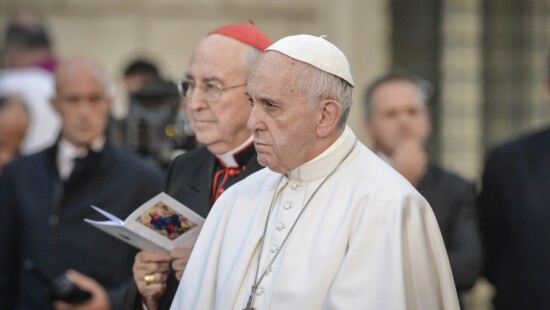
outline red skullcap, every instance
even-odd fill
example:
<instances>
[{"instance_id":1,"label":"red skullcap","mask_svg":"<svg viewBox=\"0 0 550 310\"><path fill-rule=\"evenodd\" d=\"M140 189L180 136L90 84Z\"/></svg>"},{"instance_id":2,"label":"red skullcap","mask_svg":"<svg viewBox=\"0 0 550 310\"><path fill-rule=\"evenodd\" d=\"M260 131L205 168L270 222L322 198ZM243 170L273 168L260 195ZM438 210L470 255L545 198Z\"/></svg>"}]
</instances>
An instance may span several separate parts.
<instances>
[{"instance_id":1,"label":"red skullcap","mask_svg":"<svg viewBox=\"0 0 550 310\"><path fill-rule=\"evenodd\" d=\"M252 23L235 23L233 24L229 24L222 26L211 32L208 34L218 34L230 37L251 46L263 51L272 44L272 43L268 36Z\"/></svg>"}]
</instances>

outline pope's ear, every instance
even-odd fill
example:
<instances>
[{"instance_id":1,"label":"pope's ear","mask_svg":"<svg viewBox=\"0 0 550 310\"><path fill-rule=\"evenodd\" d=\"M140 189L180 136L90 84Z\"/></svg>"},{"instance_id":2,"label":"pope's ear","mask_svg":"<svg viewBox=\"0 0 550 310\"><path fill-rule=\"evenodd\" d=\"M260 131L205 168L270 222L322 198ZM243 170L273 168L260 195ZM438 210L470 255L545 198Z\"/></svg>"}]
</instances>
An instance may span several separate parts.
<instances>
[{"instance_id":1,"label":"pope's ear","mask_svg":"<svg viewBox=\"0 0 550 310\"><path fill-rule=\"evenodd\" d=\"M321 112L318 124L317 132L319 136L323 138L328 136L335 130L338 125L339 120L342 113L342 109L341 105L338 101L330 99L325 99L320 102L320 106Z\"/></svg>"}]
</instances>

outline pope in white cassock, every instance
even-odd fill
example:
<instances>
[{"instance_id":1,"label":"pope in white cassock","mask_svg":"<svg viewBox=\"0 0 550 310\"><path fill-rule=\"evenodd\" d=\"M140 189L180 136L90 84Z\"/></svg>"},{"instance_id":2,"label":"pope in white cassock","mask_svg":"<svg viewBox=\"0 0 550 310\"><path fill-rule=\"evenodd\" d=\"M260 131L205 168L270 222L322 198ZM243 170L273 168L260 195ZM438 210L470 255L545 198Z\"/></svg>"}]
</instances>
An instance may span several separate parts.
<instances>
[{"instance_id":1,"label":"pope in white cassock","mask_svg":"<svg viewBox=\"0 0 550 310\"><path fill-rule=\"evenodd\" d=\"M246 90L253 109L247 125L254 133L254 142L259 162L267 167L230 188L217 201L207 219L184 273L171 309L459 309L449 263L436 220L428 203L406 180L360 142L345 124L351 108L353 81L347 59L339 49L323 38L306 35L298 35L284 38L270 46L250 72Z\"/></svg>"}]
</instances>

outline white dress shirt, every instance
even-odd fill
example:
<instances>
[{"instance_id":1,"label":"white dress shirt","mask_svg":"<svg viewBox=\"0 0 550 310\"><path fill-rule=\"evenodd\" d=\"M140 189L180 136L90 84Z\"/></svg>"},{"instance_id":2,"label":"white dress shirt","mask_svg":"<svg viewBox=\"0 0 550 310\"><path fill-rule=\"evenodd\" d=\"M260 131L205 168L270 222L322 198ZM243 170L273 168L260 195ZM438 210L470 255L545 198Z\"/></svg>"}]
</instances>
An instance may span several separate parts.
<instances>
[{"instance_id":1,"label":"white dress shirt","mask_svg":"<svg viewBox=\"0 0 550 310\"><path fill-rule=\"evenodd\" d=\"M74 160L77 158L81 158L85 157L88 153L89 149L86 147L78 147L73 144L66 139L65 138L61 138L58 144L57 158L56 161L60 179L64 181L68 179L71 174L75 164ZM102 150L105 142L105 138L103 136L96 139L91 143L90 148L94 151L98 152Z\"/></svg>"}]
</instances>

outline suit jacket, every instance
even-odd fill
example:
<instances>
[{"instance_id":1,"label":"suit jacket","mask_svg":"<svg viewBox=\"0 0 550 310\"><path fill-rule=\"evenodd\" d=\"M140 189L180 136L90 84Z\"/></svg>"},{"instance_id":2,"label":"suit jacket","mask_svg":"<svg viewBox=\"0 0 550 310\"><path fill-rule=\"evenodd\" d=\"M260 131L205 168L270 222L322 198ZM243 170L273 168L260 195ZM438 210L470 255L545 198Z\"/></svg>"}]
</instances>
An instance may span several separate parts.
<instances>
[{"instance_id":1,"label":"suit jacket","mask_svg":"<svg viewBox=\"0 0 550 310\"><path fill-rule=\"evenodd\" d=\"M212 206L210 200L212 192L212 182L216 161L215 156L203 147L179 156L172 162L167 173L165 187L165 191L173 197L202 216L206 218ZM172 271L169 278L166 292L159 302L158 310L169 309L179 284ZM245 169L235 178L228 185L230 186L263 168L257 161L256 153L254 152ZM127 297L127 309L140 309L142 301L134 280L129 286Z\"/></svg>"},{"instance_id":2,"label":"suit jacket","mask_svg":"<svg viewBox=\"0 0 550 310\"><path fill-rule=\"evenodd\" d=\"M430 163L426 172L417 188L430 204L436 217L445 245L449 259L456 287L459 292L467 290L473 286L480 272L482 258L480 237L478 227L477 214L475 210L476 192L475 185L455 174L445 170L437 165Z\"/></svg>"},{"instance_id":3,"label":"suit jacket","mask_svg":"<svg viewBox=\"0 0 550 310\"><path fill-rule=\"evenodd\" d=\"M123 302L123 294L132 273L131 268L136 250L83 221L84 218L105 219L89 206L95 204L121 218L125 218L136 208L161 190L162 176L161 171L134 155L116 148L107 142L100 153L91 152L80 164L76 164L73 173L65 183L59 180L56 164L57 145L33 155L20 158L7 165L0 178L0 295L0 309L51 309L48 291L33 275L23 269L23 261L31 260L40 268L46 271L52 276L57 276L71 268L93 278L106 288L114 309L121 309Z\"/></svg>"},{"instance_id":4,"label":"suit jacket","mask_svg":"<svg viewBox=\"0 0 550 310\"><path fill-rule=\"evenodd\" d=\"M494 149L488 156L483 177L483 186L479 198L480 219L485 252L484 272L487 278L496 288L496 294L493 301L496 309L550 309L550 128L508 142Z\"/></svg>"}]
</instances>

